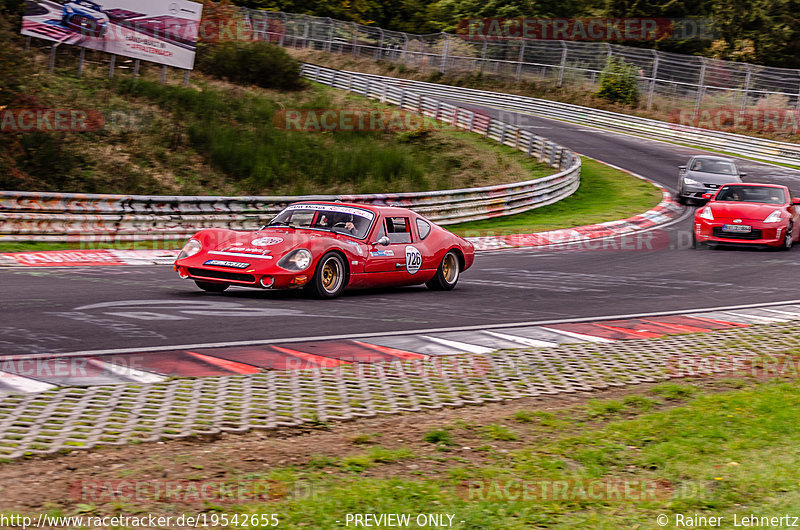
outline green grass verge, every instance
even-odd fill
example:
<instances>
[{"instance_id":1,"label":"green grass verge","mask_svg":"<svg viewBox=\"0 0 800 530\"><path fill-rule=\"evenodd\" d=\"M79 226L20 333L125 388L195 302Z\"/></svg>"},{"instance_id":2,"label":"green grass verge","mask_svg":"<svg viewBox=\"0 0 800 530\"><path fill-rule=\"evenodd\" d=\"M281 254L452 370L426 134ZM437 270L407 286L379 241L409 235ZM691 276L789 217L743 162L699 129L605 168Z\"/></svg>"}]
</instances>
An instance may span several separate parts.
<instances>
[{"instance_id":1,"label":"green grass verge","mask_svg":"<svg viewBox=\"0 0 800 530\"><path fill-rule=\"evenodd\" d=\"M624 172L587 157L582 157L581 183L579 189L571 196L556 203L520 214L483 221L470 222L447 226L449 230L465 237L540 232L593 224L627 218L646 211L658 204L661 199L661 192L651 184Z\"/></svg>"},{"instance_id":2,"label":"green grass verge","mask_svg":"<svg viewBox=\"0 0 800 530\"><path fill-rule=\"evenodd\" d=\"M552 528L656 528L656 518L664 513L674 528L677 515L723 516L723 527L733 527L734 516L777 516L800 511L800 484L798 478L800 431L800 382L774 381L750 384L734 380L718 382L725 392L704 393L692 385L663 384L643 394L612 400L598 401L558 415L538 412L511 418L525 446L503 452L486 445L487 458L483 463L464 463L451 449L441 446L447 479L408 478L409 472L389 464L402 458L405 467L416 459L407 449L382 459L368 453L359 459L330 460L321 467L335 470L326 475L317 468L273 470L272 476L290 484L303 484L302 491L313 493L271 504L244 504L236 508L245 513L279 513L283 526L292 528L310 524L318 528L333 528L349 513L445 513L454 515L454 527L470 529L547 527ZM559 499L541 499L535 492L525 500L510 498L523 482L530 485L566 481L573 485L620 481L637 486L628 492L592 498L571 485ZM458 433L468 429L484 431L492 426L463 425L449 427L458 446ZM366 478L358 476L368 467L373 473L383 464L386 468L384 476ZM484 484L480 493L465 487L471 480Z\"/></svg>"}]
</instances>

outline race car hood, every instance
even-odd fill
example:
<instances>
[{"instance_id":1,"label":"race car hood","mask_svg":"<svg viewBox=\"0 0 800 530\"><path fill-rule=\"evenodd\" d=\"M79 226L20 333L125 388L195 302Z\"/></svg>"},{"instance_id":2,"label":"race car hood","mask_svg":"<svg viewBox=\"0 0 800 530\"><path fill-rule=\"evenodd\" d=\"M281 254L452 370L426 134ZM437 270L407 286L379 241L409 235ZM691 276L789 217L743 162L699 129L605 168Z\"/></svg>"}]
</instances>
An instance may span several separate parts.
<instances>
[{"instance_id":1,"label":"race car hood","mask_svg":"<svg viewBox=\"0 0 800 530\"><path fill-rule=\"evenodd\" d=\"M690 178L704 184L716 184L720 185L725 184L741 182L741 179L735 175L693 171L689 170L684 175L685 178Z\"/></svg>"},{"instance_id":2,"label":"race car hood","mask_svg":"<svg viewBox=\"0 0 800 530\"><path fill-rule=\"evenodd\" d=\"M763 221L768 216L775 210L785 210L785 205L779 204L748 203L744 202L713 202L708 204L715 218L730 219L737 218L749 220Z\"/></svg>"},{"instance_id":3,"label":"race car hood","mask_svg":"<svg viewBox=\"0 0 800 530\"><path fill-rule=\"evenodd\" d=\"M251 232L219 231L212 232L209 236L218 234L218 237L208 237L204 242L204 250L213 250L243 254L280 256L293 249L315 243L321 239L337 239L335 234L323 231L285 228L271 228L263 230Z\"/></svg>"}]
</instances>

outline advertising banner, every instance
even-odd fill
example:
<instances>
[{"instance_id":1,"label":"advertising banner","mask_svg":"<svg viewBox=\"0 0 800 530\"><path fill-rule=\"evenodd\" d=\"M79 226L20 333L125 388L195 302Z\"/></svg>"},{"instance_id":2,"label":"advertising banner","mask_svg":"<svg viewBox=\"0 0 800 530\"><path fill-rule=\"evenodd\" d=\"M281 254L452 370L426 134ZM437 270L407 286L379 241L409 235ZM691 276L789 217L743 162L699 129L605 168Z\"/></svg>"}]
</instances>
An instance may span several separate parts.
<instances>
[{"instance_id":1,"label":"advertising banner","mask_svg":"<svg viewBox=\"0 0 800 530\"><path fill-rule=\"evenodd\" d=\"M185 69L193 69L200 22L202 14L202 4L183 0L64 0L60 2L48 0L30 1L26 2L26 10L22 26L22 35L44 39L63 44L80 46L109 53Z\"/></svg>"}]
</instances>

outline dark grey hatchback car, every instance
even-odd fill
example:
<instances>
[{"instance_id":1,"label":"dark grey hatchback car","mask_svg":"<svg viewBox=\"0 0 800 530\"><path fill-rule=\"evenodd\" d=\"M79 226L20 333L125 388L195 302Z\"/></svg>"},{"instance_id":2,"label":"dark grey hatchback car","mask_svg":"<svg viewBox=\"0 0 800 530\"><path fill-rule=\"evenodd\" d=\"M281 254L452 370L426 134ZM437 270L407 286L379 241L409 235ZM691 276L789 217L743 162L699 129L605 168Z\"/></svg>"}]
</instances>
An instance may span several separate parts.
<instances>
[{"instance_id":1,"label":"dark grey hatchback car","mask_svg":"<svg viewBox=\"0 0 800 530\"><path fill-rule=\"evenodd\" d=\"M741 182L746 173L740 172L733 159L706 155L699 155L691 158L687 164L679 167L678 190L677 201L682 204L686 204L689 200L696 201L706 201L701 197L705 193L715 193L720 186L725 184Z\"/></svg>"}]
</instances>

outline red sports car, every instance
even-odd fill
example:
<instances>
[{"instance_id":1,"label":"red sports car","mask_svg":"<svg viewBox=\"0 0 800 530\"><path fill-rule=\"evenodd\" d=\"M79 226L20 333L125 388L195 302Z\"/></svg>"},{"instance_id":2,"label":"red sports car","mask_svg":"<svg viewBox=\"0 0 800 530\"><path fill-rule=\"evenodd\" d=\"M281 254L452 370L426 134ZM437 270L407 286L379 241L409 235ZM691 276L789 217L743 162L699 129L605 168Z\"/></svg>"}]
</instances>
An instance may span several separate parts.
<instances>
[{"instance_id":1,"label":"red sports car","mask_svg":"<svg viewBox=\"0 0 800 530\"><path fill-rule=\"evenodd\" d=\"M788 250L800 237L800 199L793 199L788 188L780 185L735 183L723 185L714 195L706 194L702 197L710 200L706 205L695 212L695 220L693 234L694 247L741 244L770 246Z\"/></svg>"},{"instance_id":2,"label":"red sports car","mask_svg":"<svg viewBox=\"0 0 800 530\"><path fill-rule=\"evenodd\" d=\"M224 229L205 229L194 235L184 246L175 263L174 269L183 279L192 279L201 289L212 292L222 292L232 285L266 289L304 288L321 298L335 298L346 288L358 288L425 284L433 290L449 290L455 287L461 272L469 268L474 262L474 245L405 208L322 202L302 202L290 205L257 232L241 232Z\"/></svg>"}]
</instances>

